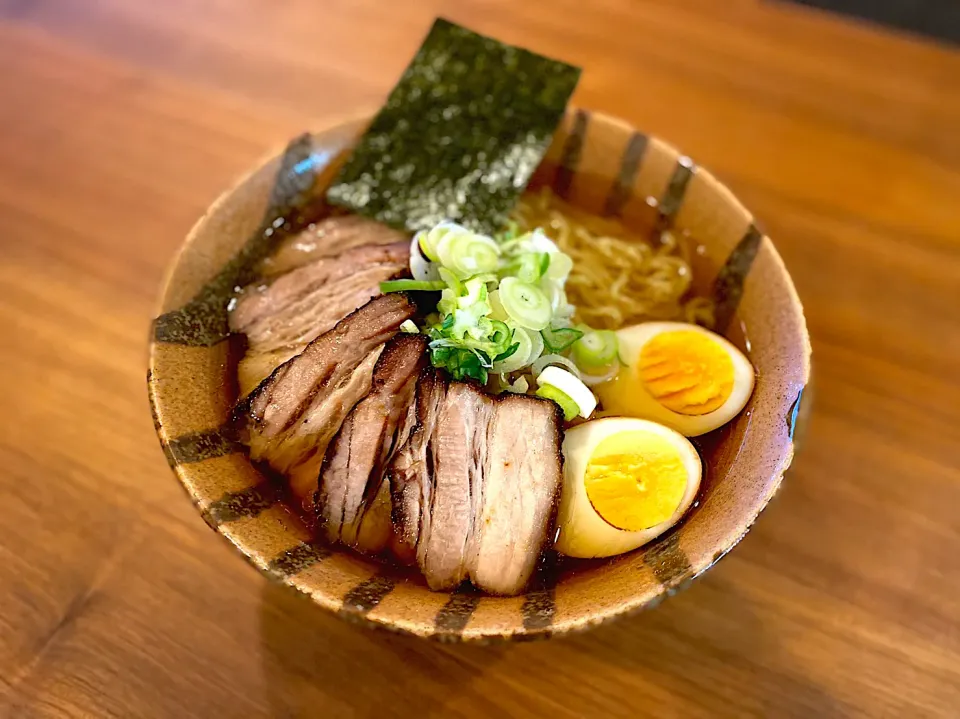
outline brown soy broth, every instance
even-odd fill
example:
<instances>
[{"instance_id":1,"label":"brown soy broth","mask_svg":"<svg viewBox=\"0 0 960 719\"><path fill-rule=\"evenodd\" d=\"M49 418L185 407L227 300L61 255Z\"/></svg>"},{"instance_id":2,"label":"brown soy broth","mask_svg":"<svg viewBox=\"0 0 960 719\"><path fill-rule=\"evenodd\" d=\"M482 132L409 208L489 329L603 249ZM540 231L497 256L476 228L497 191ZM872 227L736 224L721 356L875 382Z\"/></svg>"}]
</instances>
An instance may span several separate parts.
<instances>
[{"instance_id":1,"label":"brown soy broth","mask_svg":"<svg viewBox=\"0 0 960 719\"><path fill-rule=\"evenodd\" d=\"M722 481L742 446L750 413L749 404L743 413L725 426L703 436L691 439L701 457L704 470L699 491L689 511L668 534L675 532L693 516L718 483ZM310 212L298 222L283 225L287 241L283 248L288 255L280 271L286 271L295 266L298 250L306 259L315 248L315 243L324 241L323 235L317 232L317 226L323 219L347 215L339 209L324 205ZM645 550L641 547L633 552L608 558L582 559L563 556L551 549L545 552L532 584L542 587L552 587L570 575L608 565ZM692 279L690 295L708 295L712 281L719 267L695 238L681 232L676 234L684 256L691 265ZM661 215L655 199L625 207L624 220L629 226L622 235L648 239L656 244L660 232L670 228ZM275 485L287 510L312 533L317 520L290 491L286 478L259 461L256 465L266 479ZM423 582L418 569L401 564L388 553L374 557L362 555L365 559L378 562L419 583ZM736 316L725 336L749 357L750 345L744 325ZM280 273L273 253L258 266L260 281L269 282ZM533 192L552 182L555 170L548 167L538 170L528 189ZM351 548L337 546L338 550L357 552ZM300 238L291 244L290 238L299 233ZM242 347L243 337L236 345Z\"/></svg>"}]
</instances>

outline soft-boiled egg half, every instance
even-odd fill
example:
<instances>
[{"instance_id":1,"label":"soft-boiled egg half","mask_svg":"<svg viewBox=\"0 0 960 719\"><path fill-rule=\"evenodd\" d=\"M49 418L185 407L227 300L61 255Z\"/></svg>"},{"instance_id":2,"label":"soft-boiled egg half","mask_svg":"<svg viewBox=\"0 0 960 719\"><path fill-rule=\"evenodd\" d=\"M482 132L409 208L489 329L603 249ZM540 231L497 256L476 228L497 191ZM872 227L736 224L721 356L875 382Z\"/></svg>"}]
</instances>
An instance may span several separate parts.
<instances>
[{"instance_id":1,"label":"soft-boiled egg half","mask_svg":"<svg viewBox=\"0 0 960 719\"><path fill-rule=\"evenodd\" d=\"M554 547L565 555L582 558L607 557L631 551L652 540L674 525L689 508L699 489L702 470L700 457L690 441L672 429L650 421L632 418L609 417L591 421L567 430L563 445L564 477L558 521L559 533Z\"/></svg>"},{"instance_id":2,"label":"soft-boiled egg half","mask_svg":"<svg viewBox=\"0 0 960 719\"><path fill-rule=\"evenodd\" d=\"M727 423L743 409L753 391L755 372L748 359L729 341L717 334L693 324L674 322L647 322L616 331L622 365L615 378L593 388L603 405L603 414L639 417L660 422L688 437L703 435Z\"/></svg>"}]
</instances>

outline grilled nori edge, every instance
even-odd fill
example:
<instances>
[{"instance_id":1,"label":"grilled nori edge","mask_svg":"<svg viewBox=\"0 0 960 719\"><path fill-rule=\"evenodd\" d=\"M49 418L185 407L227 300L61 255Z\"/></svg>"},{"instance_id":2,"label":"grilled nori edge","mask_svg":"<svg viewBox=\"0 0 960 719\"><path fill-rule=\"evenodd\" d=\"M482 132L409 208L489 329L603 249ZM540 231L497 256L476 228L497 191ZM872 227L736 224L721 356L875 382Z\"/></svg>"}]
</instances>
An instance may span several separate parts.
<instances>
[{"instance_id":1,"label":"grilled nori edge","mask_svg":"<svg viewBox=\"0 0 960 719\"><path fill-rule=\"evenodd\" d=\"M328 191L328 201L397 228L415 231L435 226L439 221L454 220L478 232L492 233L503 227L511 210L544 155L580 75L580 69L480 35L438 17L413 60Z\"/></svg>"}]
</instances>

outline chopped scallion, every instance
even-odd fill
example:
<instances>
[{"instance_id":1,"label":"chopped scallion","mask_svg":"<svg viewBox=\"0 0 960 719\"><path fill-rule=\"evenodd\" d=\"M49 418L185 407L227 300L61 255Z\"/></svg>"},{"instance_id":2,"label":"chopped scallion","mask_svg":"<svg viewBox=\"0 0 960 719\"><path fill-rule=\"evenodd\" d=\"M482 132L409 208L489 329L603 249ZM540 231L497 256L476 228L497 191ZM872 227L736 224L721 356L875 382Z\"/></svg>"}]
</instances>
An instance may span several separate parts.
<instances>
[{"instance_id":1,"label":"chopped scallion","mask_svg":"<svg viewBox=\"0 0 960 719\"><path fill-rule=\"evenodd\" d=\"M543 329L548 326L552 313L550 302L544 293L536 286L522 281L515 277L505 277L499 285L499 299L503 307L509 316L517 325L536 331Z\"/></svg>"},{"instance_id":2,"label":"chopped scallion","mask_svg":"<svg viewBox=\"0 0 960 719\"><path fill-rule=\"evenodd\" d=\"M618 342L616 334L612 331L606 330L593 330L583 326L584 333L582 337L573 344L573 356L578 365L583 367L598 368L608 367L617 362L618 358Z\"/></svg>"},{"instance_id":3,"label":"chopped scallion","mask_svg":"<svg viewBox=\"0 0 960 719\"><path fill-rule=\"evenodd\" d=\"M380 291L383 293L406 291L435 291L444 289L446 286L444 282L438 281L423 281L407 279L401 279L399 280L393 280L380 283Z\"/></svg>"},{"instance_id":4,"label":"chopped scallion","mask_svg":"<svg viewBox=\"0 0 960 719\"><path fill-rule=\"evenodd\" d=\"M566 421L570 421L578 415L580 411L579 406L565 393L561 390L551 385L541 385L536 392L536 395L542 398L551 400L560 406Z\"/></svg>"},{"instance_id":5,"label":"chopped scallion","mask_svg":"<svg viewBox=\"0 0 960 719\"><path fill-rule=\"evenodd\" d=\"M558 328L556 329L546 328L540 331L546 347L549 352L554 353L561 352L567 349L583 336L583 331L573 328Z\"/></svg>"}]
</instances>

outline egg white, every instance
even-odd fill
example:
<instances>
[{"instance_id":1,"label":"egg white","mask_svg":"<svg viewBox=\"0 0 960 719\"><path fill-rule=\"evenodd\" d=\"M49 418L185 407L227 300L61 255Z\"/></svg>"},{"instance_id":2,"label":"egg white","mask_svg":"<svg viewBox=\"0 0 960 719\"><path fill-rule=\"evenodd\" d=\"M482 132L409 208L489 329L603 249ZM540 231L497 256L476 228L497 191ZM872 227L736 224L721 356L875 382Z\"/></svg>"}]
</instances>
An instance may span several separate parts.
<instances>
[{"instance_id":1,"label":"egg white","mask_svg":"<svg viewBox=\"0 0 960 719\"><path fill-rule=\"evenodd\" d=\"M605 402L603 415L625 415L648 419L667 425L688 437L698 436L714 430L730 421L743 409L753 392L755 381L755 370L743 353L725 338L695 324L676 322L648 322L617 330L620 356L626 366L621 367L616 381L596 387L602 402L616 387L616 397L609 408ZM639 374L639 356L644 345L660 333L680 330L698 332L712 338L727 352L733 364L734 380L731 394L723 404L715 410L701 415L685 415L670 410L651 395Z\"/></svg>"},{"instance_id":2,"label":"egg white","mask_svg":"<svg viewBox=\"0 0 960 719\"><path fill-rule=\"evenodd\" d=\"M558 519L559 534L554 548L567 556L587 558L612 556L633 550L654 539L674 525L690 507L699 489L702 472L701 460L695 448L685 437L669 428L650 421L633 418L610 418L592 420L568 430L563 444L564 464L564 480ZM646 530L630 531L618 529L609 524L596 512L587 494L584 480L588 463L597 445L606 438L619 433L641 431L655 434L678 451L687 474L687 485L681 501L675 512L667 521Z\"/></svg>"}]
</instances>

